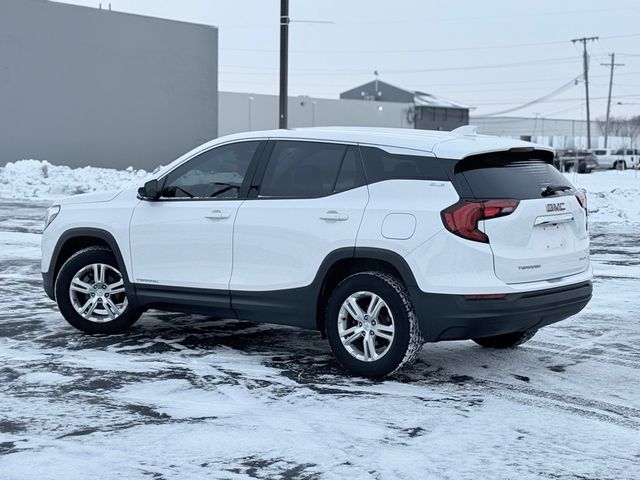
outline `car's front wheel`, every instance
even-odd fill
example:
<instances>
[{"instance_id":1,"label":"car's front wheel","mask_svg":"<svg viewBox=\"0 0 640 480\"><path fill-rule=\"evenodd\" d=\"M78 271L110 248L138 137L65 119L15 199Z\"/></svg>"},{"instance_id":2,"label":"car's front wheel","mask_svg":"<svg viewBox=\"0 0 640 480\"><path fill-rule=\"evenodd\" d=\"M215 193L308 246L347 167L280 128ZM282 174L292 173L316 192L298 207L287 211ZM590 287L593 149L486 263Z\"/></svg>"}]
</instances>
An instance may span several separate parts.
<instances>
[{"instance_id":1,"label":"car's front wheel","mask_svg":"<svg viewBox=\"0 0 640 480\"><path fill-rule=\"evenodd\" d=\"M74 254L64 264L56 277L55 292L56 301L62 314L71 325L84 332L92 334L110 334L121 333L136 322L141 313L130 300L120 268L114 254L109 249L102 247L89 247Z\"/></svg>"},{"instance_id":2,"label":"car's front wheel","mask_svg":"<svg viewBox=\"0 0 640 480\"><path fill-rule=\"evenodd\" d=\"M325 315L325 325L332 350L341 365L357 375L368 377L382 377L414 362L418 355L424 342L422 338L417 318L408 293L404 285L393 276L378 272L363 272L351 276L342 281L335 289L328 302Z\"/></svg>"}]
</instances>

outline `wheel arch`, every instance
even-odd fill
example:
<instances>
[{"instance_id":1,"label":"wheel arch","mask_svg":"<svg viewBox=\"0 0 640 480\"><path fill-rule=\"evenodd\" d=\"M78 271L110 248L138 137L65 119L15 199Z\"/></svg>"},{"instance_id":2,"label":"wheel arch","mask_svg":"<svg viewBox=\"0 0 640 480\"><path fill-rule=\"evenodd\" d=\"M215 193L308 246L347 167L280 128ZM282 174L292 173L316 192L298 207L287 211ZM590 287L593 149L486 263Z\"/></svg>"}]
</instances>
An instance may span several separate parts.
<instances>
[{"instance_id":1,"label":"wheel arch","mask_svg":"<svg viewBox=\"0 0 640 480\"><path fill-rule=\"evenodd\" d=\"M393 275L403 282L407 286L414 286L418 284L406 260L399 254L390 250L370 247L357 247L353 249L341 249L333 252L326 257L320 269L317 282L319 286L316 301L316 328L324 334L325 330L324 319L324 310L328 299L335 287L343 280L349 276L359 272L370 271L379 271Z\"/></svg>"},{"instance_id":2,"label":"wheel arch","mask_svg":"<svg viewBox=\"0 0 640 480\"><path fill-rule=\"evenodd\" d=\"M109 248L115 256L128 289L131 289L131 283L128 274L126 264L122 255L121 250L114 236L109 232L105 230L96 228L75 228L66 231L61 235L57 242L53 252L50 264L51 266L47 275L43 274L45 286L45 290L50 298L54 299L54 290L55 280L64 262L70 258L73 254L84 248L95 246L103 246Z\"/></svg>"}]
</instances>

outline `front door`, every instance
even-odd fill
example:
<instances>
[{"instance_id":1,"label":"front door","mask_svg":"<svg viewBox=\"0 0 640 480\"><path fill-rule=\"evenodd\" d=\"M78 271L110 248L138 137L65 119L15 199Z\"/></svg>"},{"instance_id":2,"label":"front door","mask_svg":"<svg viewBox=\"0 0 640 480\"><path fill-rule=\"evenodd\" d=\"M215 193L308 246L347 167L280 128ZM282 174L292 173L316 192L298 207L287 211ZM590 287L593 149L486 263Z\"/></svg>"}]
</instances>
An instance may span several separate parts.
<instances>
[{"instance_id":1,"label":"front door","mask_svg":"<svg viewBox=\"0 0 640 480\"><path fill-rule=\"evenodd\" d=\"M233 226L239 208L243 200L249 166L258 149L259 140L228 144L211 149L185 162L167 174L160 182L162 186L162 195L159 201L141 201L134 211L130 226L130 233L133 279L136 284L228 291L232 265Z\"/></svg>"}]
</instances>

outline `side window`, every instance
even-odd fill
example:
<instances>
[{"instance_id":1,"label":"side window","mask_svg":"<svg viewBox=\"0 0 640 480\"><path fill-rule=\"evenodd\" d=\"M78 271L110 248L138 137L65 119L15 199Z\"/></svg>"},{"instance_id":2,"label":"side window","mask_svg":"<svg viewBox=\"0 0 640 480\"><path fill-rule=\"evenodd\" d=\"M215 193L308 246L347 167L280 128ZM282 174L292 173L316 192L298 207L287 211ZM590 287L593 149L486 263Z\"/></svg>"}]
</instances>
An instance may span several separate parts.
<instances>
[{"instance_id":1,"label":"side window","mask_svg":"<svg viewBox=\"0 0 640 480\"><path fill-rule=\"evenodd\" d=\"M291 141L277 141L267 164L260 192L260 197L293 198L316 198L332 194L335 190L337 181L348 149L347 145L342 145L327 143ZM355 181L348 178L348 171L344 171L345 184Z\"/></svg>"},{"instance_id":2,"label":"side window","mask_svg":"<svg viewBox=\"0 0 640 480\"><path fill-rule=\"evenodd\" d=\"M366 176L369 183L373 183L386 180L397 179L440 180L449 180L440 163L439 159L434 157L388 153L381 149L373 147L361 147L360 149L363 157Z\"/></svg>"},{"instance_id":3,"label":"side window","mask_svg":"<svg viewBox=\"0 0 640 480\"><path fill-rule=\"evenodd\" d=\"M169 198L207 198L230 199L238 198L239 192L250 163L259 145L259 141L228 144L208 150L180 166L167 175L162 192L162 197Z\"/></svg>"},{"instance_id":4,"label":"side window","mask_svg":"<svg viewBox=\"0 0 640 480\"><path fill-rule=\"evenodd\" d=\"M362 166L356 147L349 147L344 157L342 164L333 192L336 193L345 191L365 185L366 183Z\"/></svg>"}]
</instances>

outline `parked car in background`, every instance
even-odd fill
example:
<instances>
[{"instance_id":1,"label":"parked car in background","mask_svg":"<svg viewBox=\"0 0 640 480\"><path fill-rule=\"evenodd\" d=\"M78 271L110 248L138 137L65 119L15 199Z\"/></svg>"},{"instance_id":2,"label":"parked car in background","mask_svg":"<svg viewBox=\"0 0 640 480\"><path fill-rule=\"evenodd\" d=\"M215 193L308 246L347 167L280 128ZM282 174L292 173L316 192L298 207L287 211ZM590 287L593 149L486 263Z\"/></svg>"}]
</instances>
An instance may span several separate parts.
<instances>
[{"instance_id":1,"label":"parked car in background","mask_svg":"<svg viewBox=\"0 0 640 480\"><path fill-rule=\"evenodd\" d=\"M627 148L622 149L618 149L614 154L615 158L613 168L621 169L634 168L638 168L639 160L640 150Z\"/></svg>"},{"instance_id":2,"label":"parked car in background","mask_svg":"<svg viewBox=\"0 0 640 480\"><path fill-rule=\"evenodd\" d=\"M599 168L606 169L616 168L616 161L618 160L617 149L607 148L593 148L588 150L590 153L596 156L599 166Z\"/></svg>"},{"instance_id":3,"label":"parked car in background","mask_svg":"<svg viewBox=\"0 0 640 480\"><path fill-rule=\"evenodd\" d=\"M590 173L595 169L599 168L599 164L596 155L586 150L558 150L554 159L554 166L562 172L576 171L579 173Z\"/></svg>"}]
</instances>

